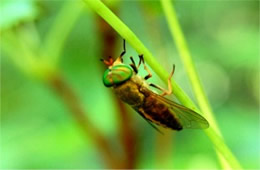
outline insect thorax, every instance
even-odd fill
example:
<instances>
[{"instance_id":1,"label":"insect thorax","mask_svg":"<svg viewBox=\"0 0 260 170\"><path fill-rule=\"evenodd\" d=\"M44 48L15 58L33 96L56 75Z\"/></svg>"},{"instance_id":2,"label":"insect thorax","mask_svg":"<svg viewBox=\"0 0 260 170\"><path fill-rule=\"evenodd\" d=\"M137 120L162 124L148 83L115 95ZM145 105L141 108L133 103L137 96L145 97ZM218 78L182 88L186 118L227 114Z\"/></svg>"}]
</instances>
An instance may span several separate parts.
<instances>
[{"instance_id":1,"label":"insect thorax","mask_svg":"<svg viewBox=\"0 0 260 170\"><path fill-rule=\"evenodd\" d=\"M122 84L115 86L114 87L115 92L118 97L123 101L134 107L142 105L145 98L144 94L140 92L140 89L145 87L146 86L146 82L140 77L136 75L133 75L131 78Z\"/></svg>"}]
</instances>

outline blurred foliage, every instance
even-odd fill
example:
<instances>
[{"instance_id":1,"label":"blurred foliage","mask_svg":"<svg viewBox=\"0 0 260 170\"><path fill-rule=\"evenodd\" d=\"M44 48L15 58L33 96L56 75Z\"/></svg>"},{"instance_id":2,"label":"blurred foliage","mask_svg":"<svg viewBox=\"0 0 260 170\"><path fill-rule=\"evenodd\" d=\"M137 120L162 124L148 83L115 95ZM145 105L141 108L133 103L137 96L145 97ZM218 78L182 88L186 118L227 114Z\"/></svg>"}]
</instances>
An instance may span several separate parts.
<instances>
[{"instance_id":1,"label":"blurred foliage","mask_svg":"<svg viewBox=\"0 0 260 170\"><path fill-rule=\"evenodd\" d=\"M259 169L259 162L259 75L259 1L175 1L177 13L187 39L189 47L218 122L227 144L237 157L244 168ZM1 168L106 168L103 160L93 142L90 138L84 138L82 131L77 125L64 104L44 82L36 80L23 74L6 51L2 47L1 43ZM97 23L98 17L86 8L79 15L66 40L59 59L59 65L55 69L61 73L80 98L87 115L91 120L111 143L116 153L122 149L118 145L119 118L117 113L119 109L112 91L104 87L102 83L102 75L105 68L99 59L105 57L101 52L104 44ZM179 168L189 169L200 168L220 169L215 153L209 140L200 130L184 130L180 132L165 131L165 135L160 134L152 128L138 115L130 107L126 106L131 115L132 124L138 133L138 152L136 168ZM193 97L190 85L169 32L168 27L158 1L113 1L112 5L117 9L119 17L131 28L153 53L165 68L170 71L173 62L177 65L174 78L189 95ZM55 23L65 1L37 1L3 0L0 7L1 11L1 38L9 32L23 33L25 29L31 37L38 39L28 25L33 25L38 35L40 47L42 47L43 41ZM122 39L118 36L115 58L122 50ZM137 53L127 44L127 56L133 56L137 60ZM155 74L150 82L162 85ZM25 38L17 37L17 41L29 41ZM22 58L18 61L27 63ZM127 58L124 62L130 62ZM32 56L36 58L41 56Z\"/></svg>"},{"instance_id":2,"label":"blurred foliage","mask_svg":"<svg viewBox=\"0 0 260 170\"><path fill-rule=\"evenodd\" d=\"M13 0L3 0L1 3L0 9L2 18L0 21L0 23L1 29L5 29L15 25L18 25L23 22L29 22L34 20L37 16L39 12L35 5L35 1L31 0L19 0L21 1Z\"/></svg>"}]
</instances>

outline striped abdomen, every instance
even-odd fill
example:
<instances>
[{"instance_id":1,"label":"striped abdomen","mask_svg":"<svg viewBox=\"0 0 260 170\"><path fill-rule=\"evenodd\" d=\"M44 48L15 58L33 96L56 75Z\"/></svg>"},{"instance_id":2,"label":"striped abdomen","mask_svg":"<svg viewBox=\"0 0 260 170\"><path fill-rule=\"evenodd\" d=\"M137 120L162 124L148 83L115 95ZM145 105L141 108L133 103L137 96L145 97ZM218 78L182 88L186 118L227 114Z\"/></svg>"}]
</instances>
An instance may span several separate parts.
<instances>
[{"instance_id":1,"label":"striped abdomen","mask_svg":"<svg viewBox=\"0 0 260 170\"><path fill-rule=\"evenodd\" d=\"M143 105L135 109L147 119L158 125L176 130L181 130L182 128L182 126L176 117L172 114L167 105L165 105L162 101L155 99L157 98L153 95L148 95L150 96L146 96L144 100Z\"/></svg>"}]
</instances>

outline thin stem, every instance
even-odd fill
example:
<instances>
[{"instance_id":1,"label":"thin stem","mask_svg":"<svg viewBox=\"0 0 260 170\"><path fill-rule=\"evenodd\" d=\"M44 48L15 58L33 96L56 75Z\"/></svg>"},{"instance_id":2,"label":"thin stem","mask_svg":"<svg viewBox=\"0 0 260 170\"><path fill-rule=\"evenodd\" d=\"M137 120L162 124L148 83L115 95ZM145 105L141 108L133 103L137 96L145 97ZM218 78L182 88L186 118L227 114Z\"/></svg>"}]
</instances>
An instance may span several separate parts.
<instances>
[{"instance_id":1,"label":"thin stem","mask_svg":"<svg viewBox=\"0 0 260 170\"><path fill-rule=\"evenodd\" d=\"M82 13L83 9L82 6L81 1L66 1L63 6L57 17L55 18L54 23L47 35L42 48L43 55L43 59L46 59L49 63L54 65L57 64L58 60L61 55L62 48L64 45L66 39L75 23Z\"/></svg>"},{"instance_id":2,"label":"thin stem","mask_svg":"<svg viewBox=\"0 0 260 170\"><path fill-rule=\"evenodd\" d=\"M125 39L126 39L139 54L143 54L145 59L148 64L161 79L166 83L167 83L168 74L163 68L157 61L151 53L141 42L137 37L122 21L99 0L84 0L89 7L90 7L107 22ZM216 131L216 130L211 127L207 130L205 130L206 134L207 134L217 150L224 156L226 160L228 160L230 164L234 168L241 168L240 164L238 162L232 154L228 147L225 144L223 140L220 136ZM179 100L181 102L186 106L190 108L195 110L200 113L200 112L196 107L195 105L179 86L176 84L174 80L172 80L172 86L174 90L174 92L176 96Z\"/></svg>"},{"instance_id":3,"label":"thin stem","mask_svg":"<svg viewBox=\"0 0 260 170\"><path fill-rule=\"evenodd\" d=\"M186 42L178 21L176 15L176 13L170 1L171 0L161 0L161 3L167 19L173 39L175 40L177 47L178 50L182 59L186 70L194 91L199 104L200 108L202 112L210 122L212 127L219 132L219 130L214 116L210 107L209 106L208 100L204 92L196 71Z\"/></svg>"},{"instance_id":4,"label":"thin stem","mask_svg":"<svg viewBox=\"0 0 260 170\"><path fill-rule=\"evenodd\" d=\"M210 122L211 128L208 128L210 129L206 131L207 134L211 139L214 144L218 143L217 150L221 149L224 151L221 155L221 151L218 155L221 163L223 167L227 168L228 167L226 166L234 168L233 169L241 168L240 164L239 163L229 149L225 144L223 139L222 139L220 131L211 108L200 81L196 70L191 57L187 44L182 31L176 15L176 13L170 0L161 0L161 3L168 22L169 26L173 39L174 39L183 62L192 86L194 92L201 110L204 115L208 120ZM228 154L229 156L225 158L227 162L223 162L224 158L223 160L224 155L223 154L227 155ZM224 148L220 148L219 146L220 145ZM217 134L218 138L215 138ZM216 134L214 135L211 134Z\"/></svg>"},{"instance_id":5,"label":"thin stem","mask_svg":"<svg viewBox=\"0 0 260 170\"><path fill-rule=\"evenodd\" d=\"M7 31L2 35L3 41L1 43L1 47L4 51L13 61L21 70L27 73L31 76L38 76L43 83L47 83L63 101L68 108L75 119L85 134L91 136L89 138L93 140L93 144L97 147L109 168L120 168L118 164L118 159L117 155L115 155L113 150L110 146L109 142L102 133L97 129L95 125L91 123L86 115L84 108L79 98L78 98L73 90L66 82L57 71L56 69L52 70L54 67L44 67L45 64L50 65L52 61L48 60L44 62L41 62L38 57L43 55L52 56L45 52L39 50L35 51L35 48L31 48L30 38L33 38L28 36L28 32L24 32L23 28L20 28L18 33L11 30ZM39 72L40 74L44 73L45 76L39 76ZM22 39L25 39L27 43L23 43ZM65 44L62 42L58 42L60 43L59 47L61 47L61 44ZM58 52L54 54L59 55Z\"/></svg>"},{"instance_id":6,"label":"thin stem","mask_svg":"<svg viewBox=\"0 0 260 170\"><path fill-rule=\"evenodd\" d=\"M123 146L123 153L124 155L123 160L123 164L122 168L129 169L135 169L138 155L138 148L137 137L136 132L132 125L131 117L125 106L126 105L115 96L118 107L119 105L119 110L120 110L118 114L119 114L119 135L121 142Z\"/></svg>"}]
</instances>

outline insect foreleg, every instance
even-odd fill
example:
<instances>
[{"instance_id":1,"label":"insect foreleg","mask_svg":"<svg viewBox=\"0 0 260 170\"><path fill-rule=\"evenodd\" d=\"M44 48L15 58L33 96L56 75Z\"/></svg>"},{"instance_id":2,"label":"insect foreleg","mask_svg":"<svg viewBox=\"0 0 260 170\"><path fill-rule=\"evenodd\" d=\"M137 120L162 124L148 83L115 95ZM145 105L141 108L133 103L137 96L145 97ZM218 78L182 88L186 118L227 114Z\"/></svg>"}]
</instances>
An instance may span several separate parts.
<instances>
[{"instance_id":1,"label":"insect foreleg","mask_svg":"<svg viewBox=\"0 0 260 170\"><path fill-rule=\"evenodd\" d=\"M137 68L134 60L132 56L130 56L130 58L132 62L130 65L133 69L136 74L138 73L138 68Z\"/></svg>"},{"instance_id":2,"label":"insect foreleg","mask_svg":"<svg viewBox=\"0 0 260 170\"><path fill-rule=\"evenodd\" d=\"M123 63L123 57L126 52L125 41L125 39L123 39L123 51L120 55L113 63L113 65L115 65Z\"/></svg>"},{"instance_id":3,"label":"insect foreleg","mask_svg":"<svg viewBox=\"0 0 260 170\"><path fill-rule=\"evenodd\" d=\"M143 55L139 55L139 62L137 67L139 70L139 68L141 64L143 59Z\"/></svg>"},{"instance_id":4,"label":"insect foreleg","mask_svg":"<svg viewBox=\"0 0 260 170\"><path fill-rule=\"evenodd\" d=\"M123 51L120 55L121 62L123 62L123 59L122 58L126 52L125 41L125 39L123 39Z\"/></svg>"},{"instance_id":5,"label":"insect foreleg","mask_svg":"<svg viewBox=\"0 0 260 170\"><path fill-rule=\"evenodd\" d=\"M147 80L152 77L151 71L150 71L146 65L144 60L143 55L139 55L140 60L138 65L138 69L141 63L143 63L144 67L144 68L148 73L148 75L143 78L146 80Z\"/></svg>"}]
</instances>

